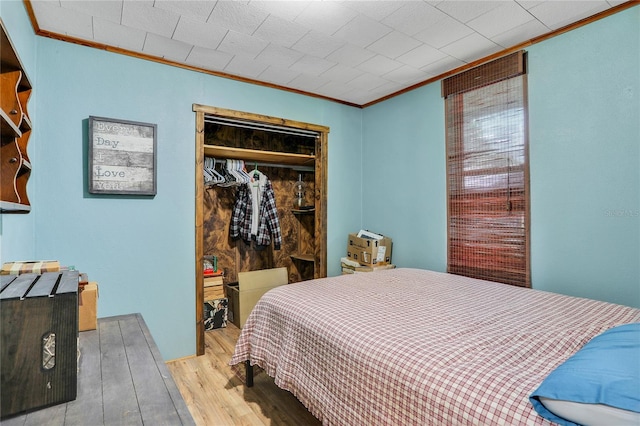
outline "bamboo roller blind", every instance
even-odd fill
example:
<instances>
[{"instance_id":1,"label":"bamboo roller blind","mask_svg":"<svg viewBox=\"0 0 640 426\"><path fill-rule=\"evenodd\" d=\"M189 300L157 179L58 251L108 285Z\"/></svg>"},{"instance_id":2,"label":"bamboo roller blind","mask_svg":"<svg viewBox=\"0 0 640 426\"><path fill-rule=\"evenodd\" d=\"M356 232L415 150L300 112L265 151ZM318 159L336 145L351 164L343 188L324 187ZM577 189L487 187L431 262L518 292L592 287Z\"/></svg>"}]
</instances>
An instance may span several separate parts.
<instances>
[{"instance_id":1,"label":"bamboo roller blind","mask_svg":"<svg viewBox=\"0 0 640 426\"><path fill-rule=\"evenodd\" d=\"M528 230L529 210L526 87L526 78L523 52L516 53L444 80L442 89L445 100L447 128L448 242L448 272L520 286L530 287Z\"/></svg>"}]
</instances>

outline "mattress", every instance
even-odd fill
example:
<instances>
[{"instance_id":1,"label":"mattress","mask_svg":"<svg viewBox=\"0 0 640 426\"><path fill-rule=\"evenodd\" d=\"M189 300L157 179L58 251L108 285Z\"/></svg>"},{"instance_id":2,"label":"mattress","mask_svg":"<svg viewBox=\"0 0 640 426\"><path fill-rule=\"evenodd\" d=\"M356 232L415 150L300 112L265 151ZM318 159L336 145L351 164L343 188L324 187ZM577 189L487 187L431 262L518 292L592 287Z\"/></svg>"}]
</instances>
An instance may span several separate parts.
<instances>
[{"instance_id":1,"label":"mattress","mask_svg":"<svg viewBox=\"0 0 640 426\"><path fill-rule=\"evenodd\" d=\"M284 286L268 291L256 305L242 330L230 363L239 371L245 360L264 369L278 386L291 392L325 425L425 425L550 424L534 411L527 397L549 373L595 336L616 325L640 321L640 310L619 305L512 286L426 270L403 268L319 279Z\"/></svg>"}]
</instances>

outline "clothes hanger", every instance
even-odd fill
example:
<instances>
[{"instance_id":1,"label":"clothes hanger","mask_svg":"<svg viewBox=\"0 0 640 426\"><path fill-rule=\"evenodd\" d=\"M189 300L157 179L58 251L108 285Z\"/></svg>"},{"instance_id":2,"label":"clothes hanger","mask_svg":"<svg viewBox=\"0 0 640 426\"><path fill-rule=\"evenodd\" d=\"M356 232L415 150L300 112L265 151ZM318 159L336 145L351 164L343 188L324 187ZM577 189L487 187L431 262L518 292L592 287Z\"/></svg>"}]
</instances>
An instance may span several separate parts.
<instances>
[{"instance_id":1,"label":"clothes hanger","mask_svg":"<svg viewBox=\"0 0 640 426\"><path fill-rule=\"evenodd\" d=\"M205 166L204 168L203 166L203 172L204 184L206 185L212 183L213 183L213 178L210 173Z\"/></svg>"},{"instance_id":2,"label":"clothes hanger","mask_svg":"<svg viewBox=\"0 0 640 426\"><path fill-rule=\"evenodd\" d=\"M225 181L224 177L219 174L215 169L216 159L212 157L204 157L204 165L203 169L205 185L209 185L210 186L218 184Z\"/></svg>"},{"instance_id":3,"label":"clothes hanger","mask_svg":"<svg viewBox=\"0 0 640 426\"><path fill-rule=\"evenodd\" d=\"M251 182L251 178L247 172L244 160L238 160L239 164L238 172L242 175L244 180L247 184Z\"/></svg>"},{"instance_id":4,"label":"clothes hanger","mask_svg":"<svg viewBox=\"0 0 640 426\"><path fill-rule=\"evenodd\" d=\"M210 167L211 159L207 157L205 157L204 162L203 172L204 180L205 185L212 185L216 183L216 178L211 172Z\"/></svg>"},{"instance_id":5,"label":"clothes hanger","mask_svg":"<svg viewBox=\"0 0 640 426\"><path fill-rule=\"evenodd\" d=\"M219 173L217 171L215 167L217 162L215 158L212 158L212 163L213 163L210 170L215 177L216 177L217 183L221 183L225 181L225 178Z\"/></svg>"},{"instance_id":6,"label":"clothes hanger","mask_svg":"<svg viewBox=\"0 0 640 426\"><path fill-rule=\"evenodd\" d=\"M244 167L244 161L242 160L234 160L235 168L235 172L239 179L238 179L241 184L247 184L250 180L248 174L245 172Z\"/></svg>"},{"instance_id":7,"label":"clothes hanger","mask_svg":"<svg viewBox=\"0 0 640 426\"><path fill-rule=\"evenodd\" d=\"M222 169L222 175L224 178L224 182L221 182L219 185L223 187L227 187L236 185L236 180L232 174L231 173L229 168L230 166L229 160L226 160L224 167Z\"/></svg>"},{"instance_id":8,"label":"clothes hanger","mask_svg":"<svg viewBox=\"0 0 640 426\"><path fill-rule=\"evenodd\" d=\"M229 176L230 177L229 182L232 186L236 186L240 184L238 180L238 175L236 175L235 166L235 160L230 160L232 159L227 158L227 166L226 171L228 172Z\"/></svg>"},{"instance_id":9,"label":"clothes hanger","mask_svg":"<svg viewBox=\"0 0 640 426\"><path fill-rule=\"evenodd\" d=\"M240 170L240 161L234 159L229 161L231 161L231 171L235 178L238 185L246 183L245 177L242 174Z\"/></svg>"}]
</instances>

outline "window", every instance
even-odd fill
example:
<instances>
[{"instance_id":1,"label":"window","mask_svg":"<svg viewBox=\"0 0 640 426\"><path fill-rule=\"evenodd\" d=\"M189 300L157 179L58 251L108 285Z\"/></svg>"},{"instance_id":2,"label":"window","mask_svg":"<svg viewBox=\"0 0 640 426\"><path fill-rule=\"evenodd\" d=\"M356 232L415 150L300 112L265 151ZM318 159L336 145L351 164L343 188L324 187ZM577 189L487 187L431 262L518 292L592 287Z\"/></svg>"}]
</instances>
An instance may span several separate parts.
<instances>
[{"instance_id":1,"label":"window","mask_svg":"<svg viewBox=\"0 0 640 426\"><path fill-rule=\"evenodd\" d=\"M443 95L445 99L447 130L446 142L447 160L448 223L448 272L530 288L529 245L529 206L526 81L524 52L517 52L449 78L443 81Z\"/></svg>"}]
</instances>

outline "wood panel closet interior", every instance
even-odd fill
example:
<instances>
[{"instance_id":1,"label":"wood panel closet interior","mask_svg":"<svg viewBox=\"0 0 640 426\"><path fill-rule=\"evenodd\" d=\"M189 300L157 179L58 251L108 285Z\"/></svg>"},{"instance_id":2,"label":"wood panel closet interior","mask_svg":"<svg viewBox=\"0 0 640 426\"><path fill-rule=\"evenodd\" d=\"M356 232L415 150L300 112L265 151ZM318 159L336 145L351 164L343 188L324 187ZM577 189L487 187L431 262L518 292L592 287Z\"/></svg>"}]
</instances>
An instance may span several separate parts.
<instances>
[{"instance_id":1,"label":"wood panel closet interior","mask_svg":"<svg viewBox=\"0 0 640 426\"><path fill-rule=\"evenodd\" d=\"M224 270L224 284L238 281L238 272L283 267L287 267L289 283L297 282L326 276L326 146L329 129L327 127L278 118L198 105L193 105L196 116L196 335L197 355L204 355L203 292L203 263L205 257L216 256L218 268ZM273 189L282 240L281 249L275 249L273 242L265 248L257 245L255 241L245 241L241 238L232 238L230 231L233 210L237 195L238 185L205 181L204 166L212 167L215 158L214 172L224 176L227 160L242 160L246 171L250 176L256 168L269 179ZM296 193L296 183L300 179L305 185L305 208L300 208Z\"/></svg>"}]
</instances>

